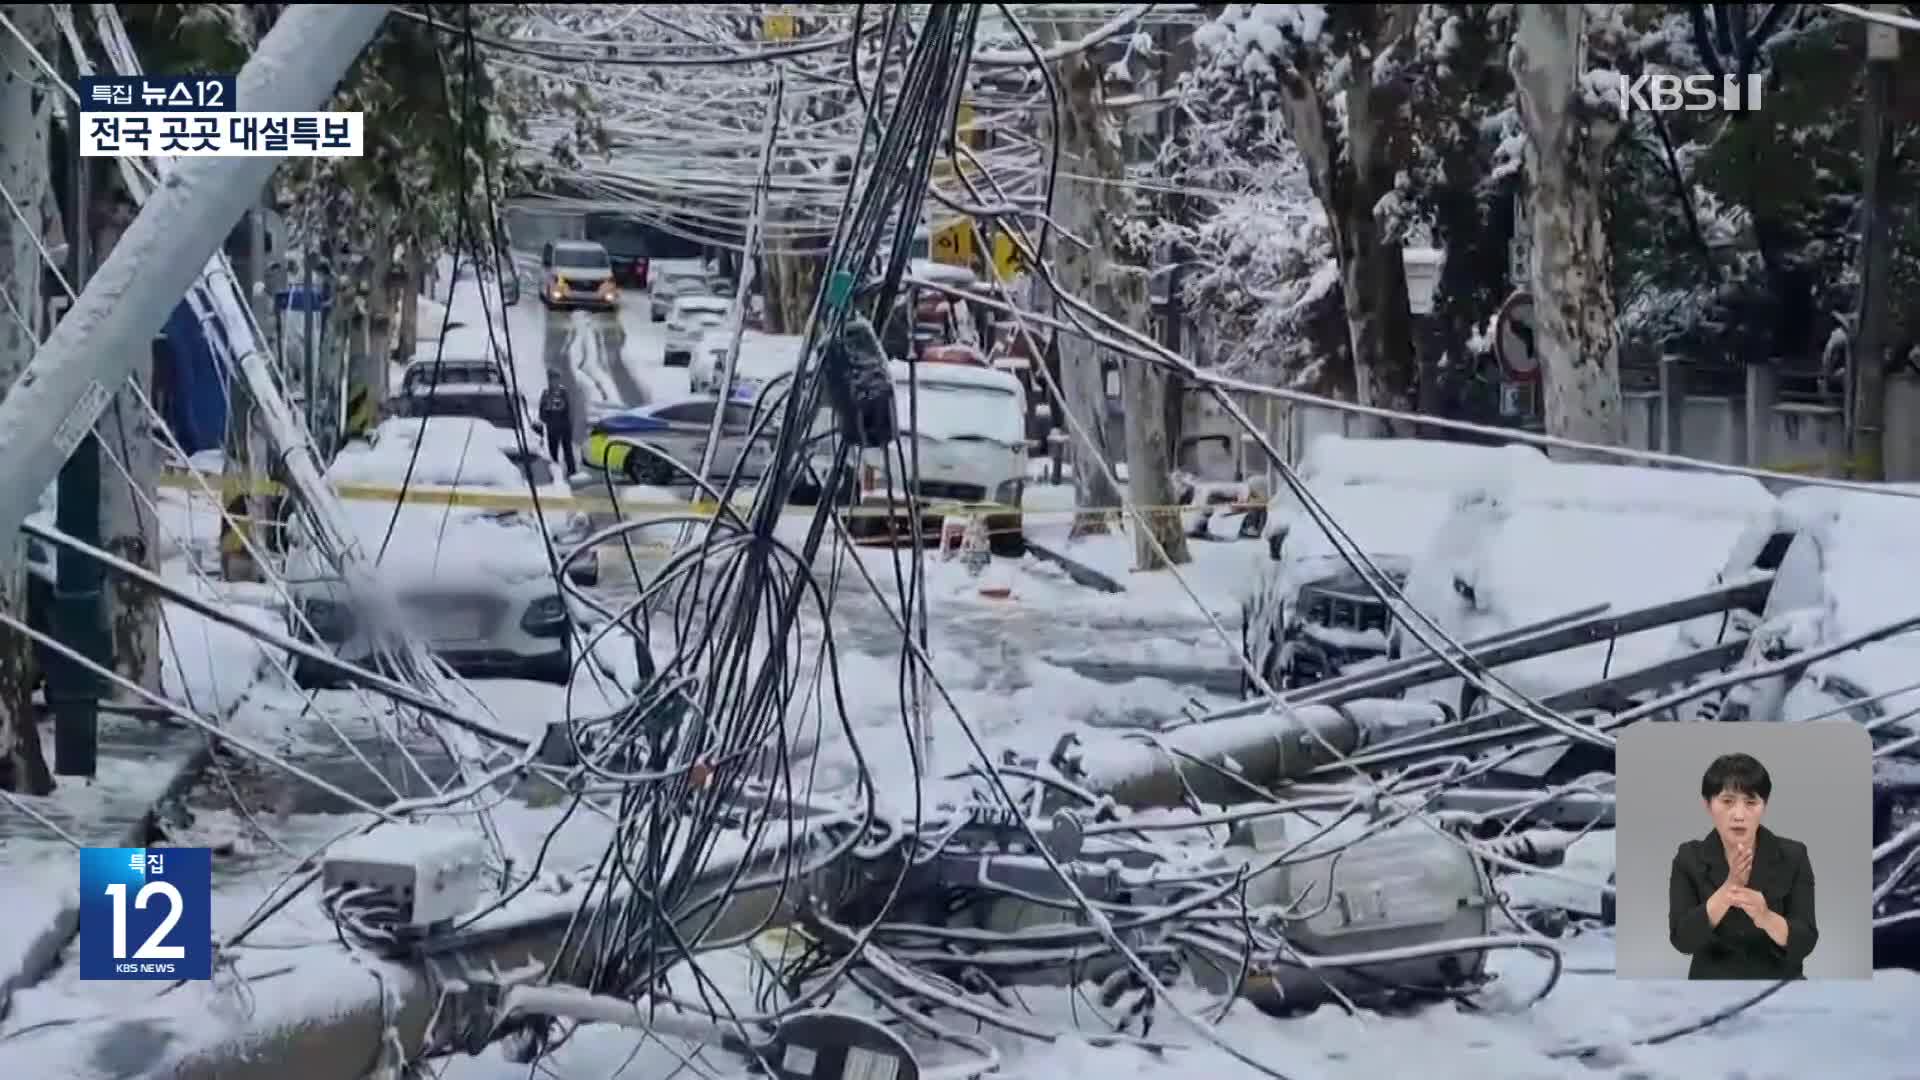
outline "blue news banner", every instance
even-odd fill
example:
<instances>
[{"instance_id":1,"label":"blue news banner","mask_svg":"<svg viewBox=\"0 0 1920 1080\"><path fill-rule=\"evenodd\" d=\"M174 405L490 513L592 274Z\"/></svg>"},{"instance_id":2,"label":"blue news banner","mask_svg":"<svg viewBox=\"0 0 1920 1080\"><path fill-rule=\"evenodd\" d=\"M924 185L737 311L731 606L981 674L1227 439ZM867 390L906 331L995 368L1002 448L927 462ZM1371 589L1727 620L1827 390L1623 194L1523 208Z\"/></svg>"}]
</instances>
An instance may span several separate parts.
<instances>
[{"instance_id":1,"label":"blue news banner","mask_svg":"<svg viewBox=\"0 0 1920 1080\"><path fill-rule=\"evenodd\" d=\"M89 76L78 79L81 110L112 112L238 112L237 77L212 75L176 76Z\"/></svg>"},{"instance_id":2,"label":"blue news banner","mask_svg":"<svg viewBox=\"0 0 1920 1080\"><path fill-rule=\"evenodd\" d=\"M150 848L85 848L80 856L80 977L84 980L210 980L212 961L210 848Z\"/></svg>"}]
</instances>

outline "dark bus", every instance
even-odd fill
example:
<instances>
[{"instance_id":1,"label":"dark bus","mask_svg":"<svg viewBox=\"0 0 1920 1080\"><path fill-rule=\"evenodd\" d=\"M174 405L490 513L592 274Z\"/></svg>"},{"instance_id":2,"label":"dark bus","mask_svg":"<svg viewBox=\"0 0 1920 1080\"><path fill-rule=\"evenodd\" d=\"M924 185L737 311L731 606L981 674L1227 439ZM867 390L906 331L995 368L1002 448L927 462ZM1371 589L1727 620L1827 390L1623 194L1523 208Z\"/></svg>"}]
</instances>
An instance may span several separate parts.
<instances>
[{"instance_id":1,"label":"dark bus","mask_svg":"<svg viewBox=\"0 0 1920 1080\"><path fill-rule=\"evenodd\" d=\"M617 211L596 211L586 214L584 238L599 243L609 252L616 280L622 284L645 288L649 282L651 260L660 260L700 259L705 253L701 243L659 228L630 214Z\"/></svg>"}]
</instances>

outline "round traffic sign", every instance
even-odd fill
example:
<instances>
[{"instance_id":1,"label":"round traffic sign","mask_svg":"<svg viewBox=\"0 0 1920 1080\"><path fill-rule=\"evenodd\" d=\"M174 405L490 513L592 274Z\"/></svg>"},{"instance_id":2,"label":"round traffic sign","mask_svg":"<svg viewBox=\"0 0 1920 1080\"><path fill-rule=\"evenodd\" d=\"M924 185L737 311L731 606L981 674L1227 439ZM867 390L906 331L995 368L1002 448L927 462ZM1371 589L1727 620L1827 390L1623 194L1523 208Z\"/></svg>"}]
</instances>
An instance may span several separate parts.
<instances>
[{"instance_id":1,"label":"round traffic sign","mask_svg":"<svg viewBox=\"0 0 1920 1080\"><path fill-rule=\"evenodd\" d=\"M1511 378L1518 380L1531 380L1539 377L1540 367L1537 344L1535 315L1532 298L1526 292L1515 292L1503 305L1497 318L1494 342L1496 357Z\"/></svg>"}]
</instances>

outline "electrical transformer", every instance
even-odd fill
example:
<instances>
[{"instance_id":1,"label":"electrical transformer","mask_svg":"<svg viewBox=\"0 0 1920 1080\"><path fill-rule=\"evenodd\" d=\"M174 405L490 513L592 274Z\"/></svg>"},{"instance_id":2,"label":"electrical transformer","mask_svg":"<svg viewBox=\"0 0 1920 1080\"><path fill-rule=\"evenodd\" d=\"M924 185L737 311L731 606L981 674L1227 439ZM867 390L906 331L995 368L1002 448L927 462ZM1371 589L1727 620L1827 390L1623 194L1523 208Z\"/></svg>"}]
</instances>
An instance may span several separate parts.
<instances>
[{"instance_id":1,"label":"electrical transformer","mask_svg":"<svg viewBox=\"0 0 1920 1080\"><path fill-rule=\"evenodd\" d=\"M1362 818L1348 819L1319 837L1322 826L1298 816L1275 816L1244 825L1228 843L1227 854L1257 868L1309 838L1280 865L1250 878L1246 897L1249 909L1269 906L1293 913L1284 930L1293 954L1247 974L1240 991L1264 1011L1286 1013L1323 1004L1332 997L1330 987L1358 1003L1381 1003L1475 983L1485 975L1485 950L1424 951L1414 956L1351 964L1346 958L1487 936L1492 927L1493 887L1481 862L1458 838L1417 819L1381 828ZM1196 958L1193 974L1204 985L1224 994L1238 974Z\"/></svg>"}]
</instances>

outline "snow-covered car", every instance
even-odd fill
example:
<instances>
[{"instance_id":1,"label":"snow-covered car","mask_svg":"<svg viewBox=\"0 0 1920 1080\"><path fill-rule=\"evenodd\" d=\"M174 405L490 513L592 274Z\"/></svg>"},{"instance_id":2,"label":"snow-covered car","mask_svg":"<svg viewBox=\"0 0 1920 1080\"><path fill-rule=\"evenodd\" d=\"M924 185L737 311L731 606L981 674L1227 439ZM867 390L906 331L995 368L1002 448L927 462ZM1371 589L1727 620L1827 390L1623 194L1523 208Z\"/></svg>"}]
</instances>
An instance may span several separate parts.
<instances>
[{"instance_id":1,"label":"snow-covered car","mask_svg":"<svg viewBox=\"0 0 1920 1080\"><path fill-rule=\"evenodd\" d=\"M652 322L660 322L666 319L675 300L684 296L709 295L709 275L700 263L656 263L650 288L650 317Z\"/></svg>"},{"instance_id":2,"label":"snow-covered car","mask_svg":"<svg viewBox=\"0 0 1920 1080\"><path fill-rule=\"evenodd\" d=\"M324 644L344 661L378 669L383 646L404 632L424 637L434 653L461 675L519 677L565 682L575 650L573 615L552 573L540 525L530 511L500 507L502 500L527 493L528 479L505 452L502 432L480 421L441 418L413 424L388 422L371 444L347 446L328 469L327 480L339 486L407 488L410 497L447 495L404 504L361 498L341 502L345 522L369 559L379 558L371 595L357 594L338 578L299 522L292 527L285 575L302 620L289 613L289 631L304 640ZM578 515L549 513L547 529L562 550L586 536L587 522ZM295 657L294 677L302 687L333 687L344 680L307 659ZM598 575L590 563L573 574L577 583L591 585Z\"/></svg>"},{"instance_id":3,"label":"snow-covered car","mask_svg":"<svg viewBox=\"0 0 1920 1080\"><path fill-rule=\"evenodd\" d=\"M1708 587L1739 539L1775 522L1777 499L1753 478L1641 466L1552 462L1543 468L1516 470L1498 493L1461 503L1414 562L1403 590L1409 601L1456 641L1465 642L1559 617L1603 603L1622 613L1695 594ZM1656 628L1496 668L1499 678L1530 696L1545 697L1670 659L1676 638L1673 628ZM1440 700L1466 714L1478 703L1477 692L1450 680L1421 690L1419 696ZM1425 652L1406 626L1393 626L1397 656Z\"/></svg>"},{"instance_id":4,"label":"snow-covered car","mask_svg":"<svg viewBox=\"0 0 1920 1080\"><path fill-rule=\"evenodd\" d=\"M857 503L867 511L849 518L849 532L859 539L898 534L903 527L875 509L888 508L896 516L907 512L908 483L900 474L899 461L918 455L919 479L911 488L922 509L921 533L937 538L940 519L951 510L984 511L994 554L1013 556L1025 552L1022 504L1029 459L1026 441L1027 404L1024 384L1012 373L970 364L888 362L894 389L897 421L901 436L896 448L863 450L856 468ZM815 465L823 475L830 466L824 449L816 451ZM831 410L823 410L818 423L833 423Z\"/></svg>"},{"instance_id":5,"label":"snow-covered car","mask_svg":"<svg viewBox=\"0 0 1920 1080\"><path fill-rule=\"evenodd\" d=\"M732 400L751 404L769 383L791 373L796 366L803 340L797 336L773 335L749 331L743 333L732 385ZM723 328L708 333L701 338L688 364L689 389L694 394L718 395L730 338Z\"/></svg>"},{"instance_id":6,"label":"snow-covered car","mask_svg":"<svg viewBox=\"0 0 1920 1080\"><path fill-rule=\"evenodd\" d=\"M599 244L588 241L564 240L550 242L543 247L541 259L543 274L542 303L550 310L569 308L587 308L610 312L619 306L619 288L613 277L612 265L606 249Z\"/></svg>"},{"instance_id":7,"label":"snow-covered car","mask_svg":"<svg viewBox=\"0 0 1920 1080\"><path fill-rule=\"evenodd\" d=\"M708 397L628 409L600 416L590 423L583 460L588 467L603 470L632 483L669 486L686 483L686 475L652 453L635 452L637 446L653 447L692 471L698 468L718 401ZM717 479L729 476L744 455L743 479L762 477L771 456L771 425L763 427L760 437L748 440L755 411L750 405L736 402L726 405L710 477Z\"/></svg>"},{"instance_id":8,"label":"snow-covered car","mask_svg":"<svg viewBox=\"0 0 1920 1080\"><path fill-rule=\"evenodd\" d=\"M1297 470L1307 490L1364 554L1394 583L1402 584L1414 558L1424 552L1461 500L1500 488L1513 470L1548 466L1543 454L1524 446L1497 447L1434 440L1353 438L1325 433L1311 442ZM1390 609L1348 564L1327 533L1285 486L1269 502L1265 532L1269 558L1243 609L1243 647L1250 663L1270 685L1282 689L1304 686L1339 673L1342 668L1389 654Z\"/></svg>"},{"instance_id":9,"label":"snow-covered car","mask_svg":"<svg viewBox=\"0 0 1920 1080\"><path fill-rule=\"evenodd\" d=\"M442 350L438 356L428 355L411 360L404 368L399 383L399 392L403 397L421 394L437 385L444 386L505 385L507 380L500 362L480 355L456 354L448 350Z\"/></svg>"},{"instance_id":10,"label":"snow-covered car","mask_svg":"<svg viewBox=\"0 0 1920 1080\"><path fill-rule=\"evenodd\" d=\"M667 366L688 366L695 350L703 337L727 324L732 308L731 300L721 297L701 294L680 296L674 299L669 310L663 348L663 363Z\"/></svg>"},{"instance_id":11,"label":"snow-covered car","mask_svg":"<svg viewBox=\"0 0 1920 1080\"><path fill-rule=\"evenodd\" d=\"M531 441L544 439L544 424L533 415L524 397L499 380L482 383L432 383L411 393L402 394L389 402L392 416L417 420L424 418L464 418L482 421L510 432L523 428Z\"/></svg>"}]
</instances>

